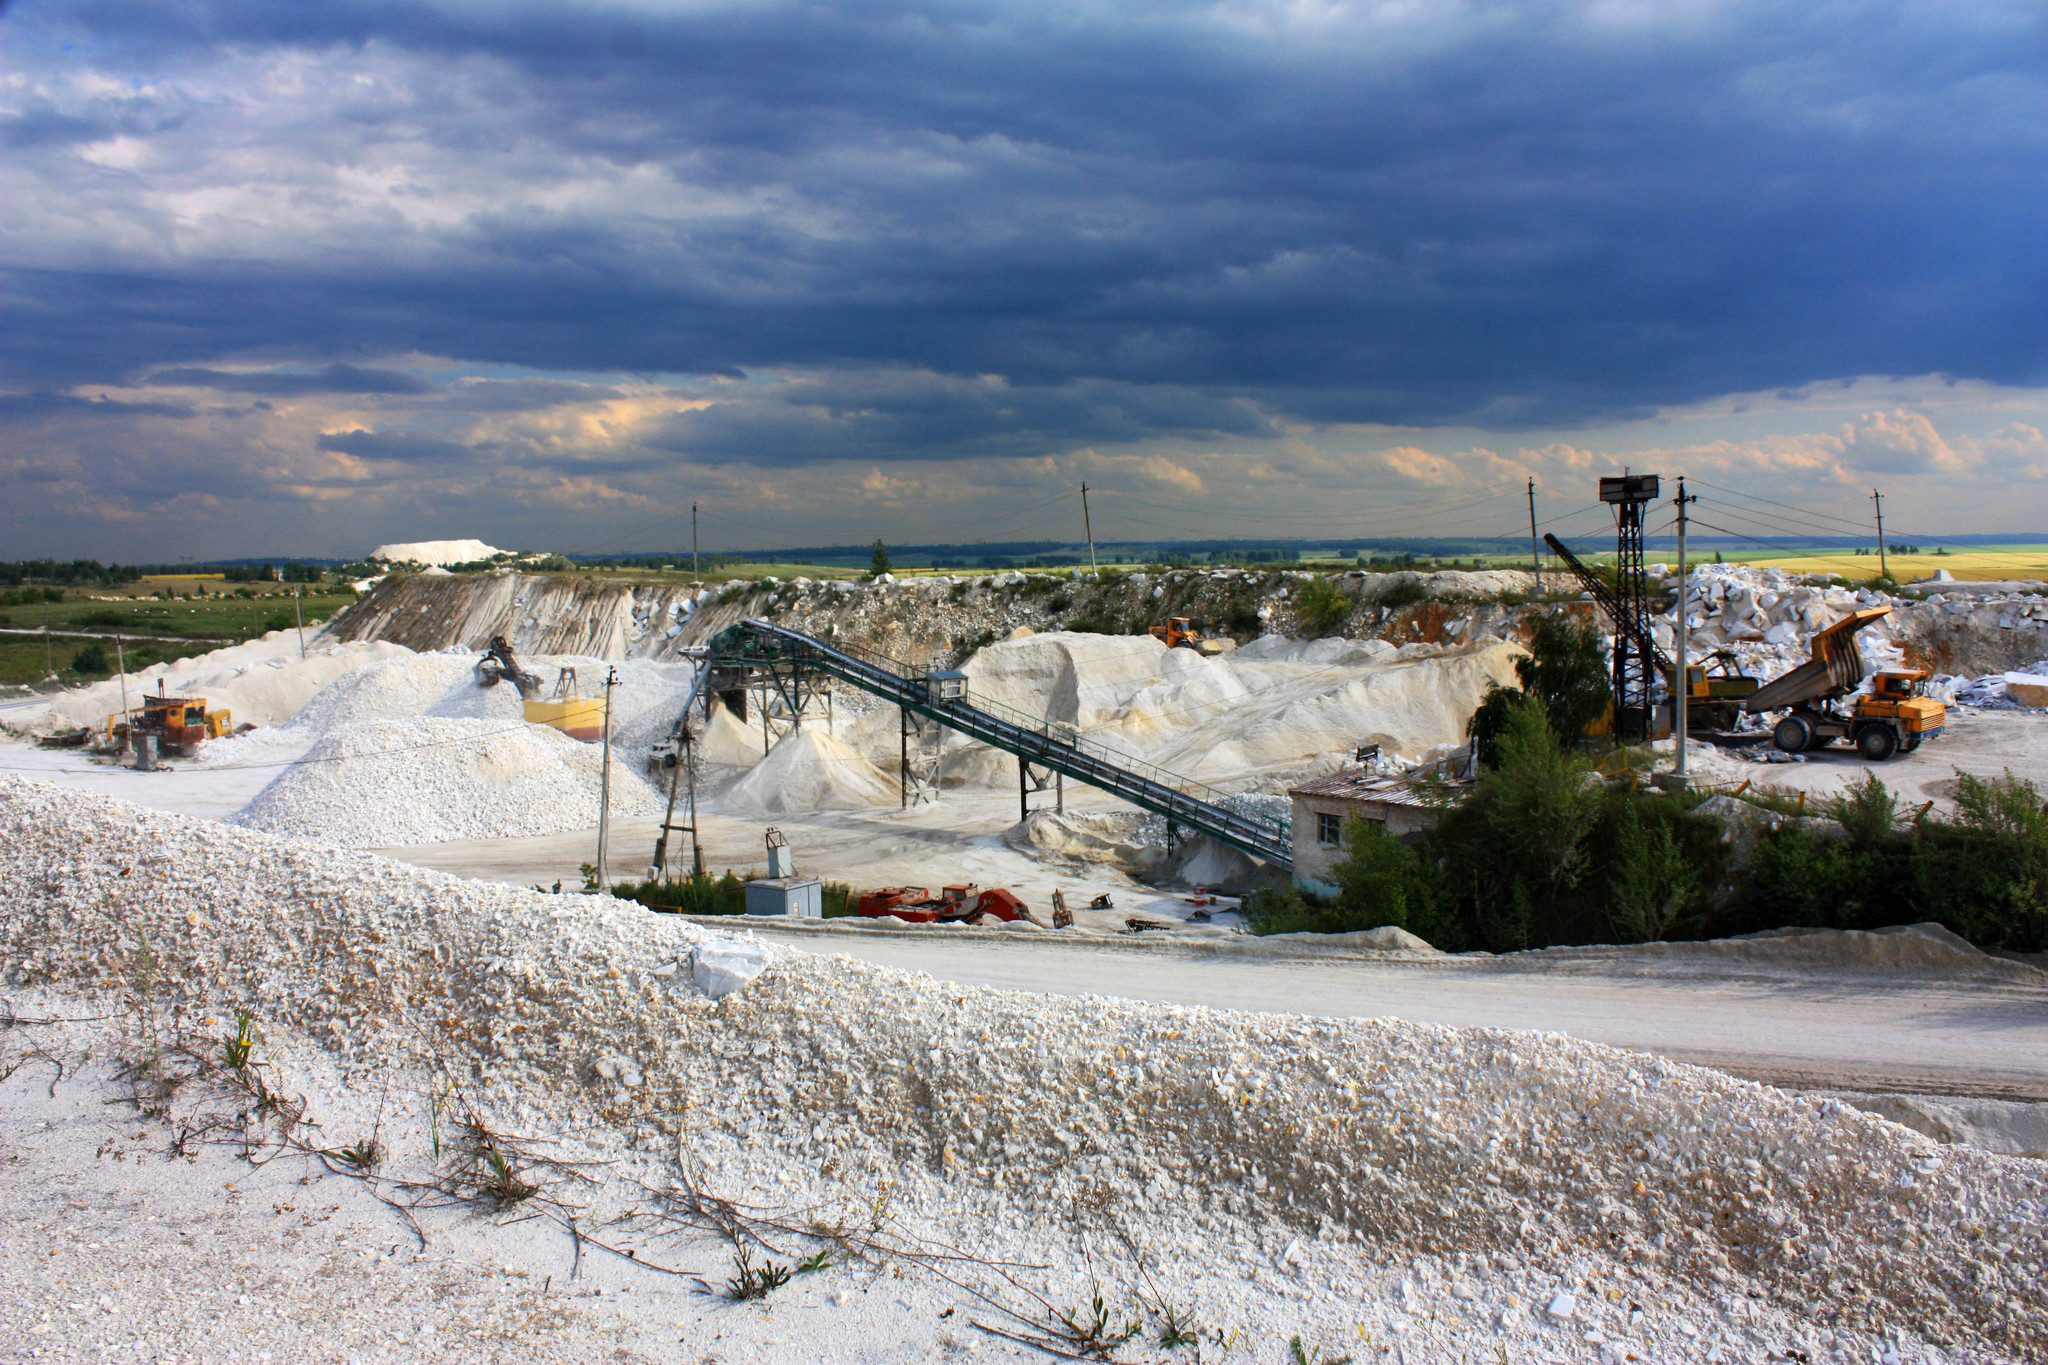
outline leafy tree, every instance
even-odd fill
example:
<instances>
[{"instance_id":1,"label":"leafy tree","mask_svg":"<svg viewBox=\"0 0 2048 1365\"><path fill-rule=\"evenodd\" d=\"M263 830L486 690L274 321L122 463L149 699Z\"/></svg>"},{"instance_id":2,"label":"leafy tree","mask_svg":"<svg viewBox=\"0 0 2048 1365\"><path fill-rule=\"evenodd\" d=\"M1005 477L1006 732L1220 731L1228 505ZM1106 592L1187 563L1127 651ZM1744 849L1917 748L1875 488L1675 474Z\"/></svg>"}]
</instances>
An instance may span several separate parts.
<instances>
[{"instance_id":1,"label":"leafy tree","mask_svg":"<svg viewBox=\"0 0 2048 1365\"><path fill-rule=\"evenodd\" d=\"M111 670L104 646L95 641L85 645L74 652L70 665L72 671L82 676L103 675Z\"/></svg>"},{"instance_id":2,"label":"leafy tree","mask_svg":"<svg viewBox=\"0 0 2048 1365\"><path fill-rule=\"evenodd\" d=\"M1700 866L1688 856L1670 823L1646 817L1643 800L1630 796L1622 809L1613 841L1612 862L1605 879L1610 921L1618 942L1656 941L1665 937L1680 920L1700 885Z\"/></svg>"},{"instance_id":3,"label":"leafy tree","mask_svg":"<svg viewBox=\"0 0 2048 1365\"><path fill-rule=\"evenodd\" d=\"M884 541L878 537L872 547L870 574L877 577L891 571L891 562Z\"/></svg>"},{"instance_id":4,"label":"leafy tree","mask_svg":"<svg viewBox=\"0 0 2048 1365\"><path fill-rule=\"evenodd\" d=\"M1466 801L1447 812L1431 839L1432 850L1440 855L1454 896L1464 904L1474 936L1492 949L1517 948L1551 940L1574 920L1582 902L1577 893L1594 863L1589 841L1601 814L1600 785L1585 781L1590 766L1559 744L1537 699L1526 696L1506 706L1498 741L1498 763L1483 772Z\"/></svg>"},{"instance_id":5,"label":"leafy tree","mask_svg":"<svg viewBox=\"0 0 2048 1365\"><path fill-rule=\"evenodd\" d=\"M1331 870L1340 890L1336 907L1350 929L1367 929L1390 925L1413 932L1440 948L1451 951L1462 946L1464 936L1455 918L1447 913L1441 882L1434 865L1424 860L1415 847L1387 833L1380 823L1355 817L1347 821L1342 832L1346 854Z\"/></svg>"},{"instance_id":6,"label":"leafy tree","mask_svg":"<svg viewBox=\"0 0 2048 1365\"><path fill-rule=\"evenodd\" d=\"M1553 735L1567 748L1575 746L1607 711L1611 700L1607 658L1602 650L1598 632L1592 623L1562 612L1547 612L1534 617L1528 655L1515 661L1520 693L1537 699ZM1500 762L1499 743L1517 692L1494 684L1467 726L1481 764L1490 767Z\"/></svg>"}]
</instances>

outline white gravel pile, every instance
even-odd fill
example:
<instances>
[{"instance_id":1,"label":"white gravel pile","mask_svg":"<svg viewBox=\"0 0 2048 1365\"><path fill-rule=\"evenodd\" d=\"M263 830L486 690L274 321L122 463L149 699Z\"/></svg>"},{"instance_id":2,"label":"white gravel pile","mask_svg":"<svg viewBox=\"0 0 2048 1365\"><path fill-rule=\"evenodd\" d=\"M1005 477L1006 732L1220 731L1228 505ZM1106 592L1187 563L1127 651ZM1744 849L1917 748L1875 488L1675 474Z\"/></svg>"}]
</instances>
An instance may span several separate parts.
<instances>
[{"instance_id":1,"label":"white gravel pile","mask_svg":"<svg viewBox=\"0 0 2048 1365\"><path fill-rule=\"evenodd\" d=\"M523 699L517 688L504 682L487 688L477 684L474 669L479 653L453 650L397 657L342 676L310 700L290 724L292 729L317 735L339 726L425 716L464 719L489 719L515 724L524 718ZM612 695L614 747L637 754L668 736L694 673L693 664L635 660L616 663L580 656L538 656L521 659L522 666L543 680L542 696L550 696L560 668L575 668L578 695L602 698L607 668L617 668L619 681Z\"/></svg>"},{"instance_id":2,"label":"white gravel pile","mask_svg":"<svg viewBox=\"0 0 2048 1365\"><path fill-rule=\"evenodd\" d=\"M685 1154L712 1186L804 1208L848 1197L974 1253L1048 1268L1019 1272L1064 1306L1097 1286L1118 1312L1146 1285L1220 1333L1196 1358L1287 1359L1289 1334L1370 1360L1905 1361L2048 1360L2048 1182L2041 1164L1952 1148L1842 1105L1557 1036L1016 995L727 940L617 903L471 883L24 782L0 787L0 983L110 1003L125 992L162 1016L204 1020L247 1005L336 1142L380 1119L395 1159L424 1149L428 1097L457 1082L522 1131L554 1138L607 1189L665 1185ZM938 1358L935 1330L998 1346L930 1304L893 1358ZM829 1334L844 1293L802 1314L796 1335ZM693 1353L756 1319L736 1312L707 1319ZM744 1359L805 1359L806 1342L743 1346ZM873 1285L912 1296L913 1270ZM861 1358L891 1359L890 1341L867 1341Z\"/></svg>"},{"instance_id":3,"label":"white gravel pile","mask_svg":"<svg viewBox=\"0 0 2048 1365\"><path fill-rule=\"evenodd\" d=\"M581 743L547 727L483 719L414 718L333 727L231 819L235 824L348 849L559 833L591 828L598 823L602 758L599 746ZM661 799L635 766L613 753L611 797L613 818L660 814Z\"/></svg>"},{"instance_id":4,"label":"white gravel pile","mask_svg":"<svg viewBox=\"0 0 2048 1365\"><path fill-rule=\"evenodd\" d=\"M309 630L311 648L304 659L296 631L279 631L238 644L126 674L126 704L138 707L144 695L164 690L172 694L205 696L213 710L229 709L235 722L270 727L284 724L337 679L384 659L410 659L413 653L403 646L382 642L340 644ZM122 708L124 690L119 676L52 695L43 706L21 710L12 716L12 724L38 732L99 725Z\"/></svg>"},{"instance_id":5,"label":"white gravel pile","mask_svg":"<svg viewBox=\"0 0 2048 1365\"><path fill-rule=\"evenodd\" d=\"M896 804L901 797L898 784L858 752L816 726L807 725L778 739L768 755L755 763L722 794L721 805L730 812L772 815L830 810L846 810Z\"/></svg>"},{"instance_id":6,"label":"white gravel pile","mask_svg":"<svg viewBox=\"0 0 2048 1365\"><path fill-rule=\"evenodd\" d=\"M1518 646L1497 639L1462 646L1392 646L1380 641L1264 639L1230 654L1210 658L1186 649L1169 649L1150 636L1108 636L1073 632L1047 632L987 645L962 665L974 698L999 712L1075 726L1094 749L1133 764L1150 762L1180 776L1223 785L1291 778L1373 742L1389 753L1419 753L1461 742L1467 720L1492 682L1513 683ZM1015 784L1015 759L978 744L949 739L946 782L1003 787ZM892 764L901 742L894 712L868 714L847 729L852 743L877 761Z\"/></svg>"},{"instance_id":7,"label":"white gravel pile","mask_svg":"<svg viewBox=\"0 0 2048 1365\"><path fill-rule=\"evenodd\" d=\"M289 727L312 739L338 727L418 717L445 699L452 690L464 684L479 692L474 679L475 655L439 652L418 654L409 653L353 670L326 686L291 719ZM513 700L512 719L518 718L516 689L506 688Z\"/></svg>"}]
</instances>

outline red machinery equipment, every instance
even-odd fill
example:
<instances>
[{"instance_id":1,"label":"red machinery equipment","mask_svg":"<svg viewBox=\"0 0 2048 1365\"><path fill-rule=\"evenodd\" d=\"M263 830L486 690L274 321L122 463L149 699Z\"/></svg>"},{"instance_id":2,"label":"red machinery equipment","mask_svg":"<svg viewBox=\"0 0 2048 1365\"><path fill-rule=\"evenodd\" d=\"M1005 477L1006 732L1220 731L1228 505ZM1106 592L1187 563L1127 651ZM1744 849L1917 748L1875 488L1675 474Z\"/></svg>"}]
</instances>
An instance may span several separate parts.
<instances>
[{"instance_id":1,"label":"red machinery equipment","mask_svg":"<svg viewBox=\"0 0 2048 1365\"><path fill-rule=\"evenodd\" d=\"M971 921L984 915L1005 921L1014 921L1026 917L1026 905L1012 893L1000 887L982 891L973 883L946 886L939 897L933 897L927 888L919 886L883 887L863 894L857 903L857 915L871 918L894 917L913 923L948 922L958 920Z\"/></svg>"}]
</instances>

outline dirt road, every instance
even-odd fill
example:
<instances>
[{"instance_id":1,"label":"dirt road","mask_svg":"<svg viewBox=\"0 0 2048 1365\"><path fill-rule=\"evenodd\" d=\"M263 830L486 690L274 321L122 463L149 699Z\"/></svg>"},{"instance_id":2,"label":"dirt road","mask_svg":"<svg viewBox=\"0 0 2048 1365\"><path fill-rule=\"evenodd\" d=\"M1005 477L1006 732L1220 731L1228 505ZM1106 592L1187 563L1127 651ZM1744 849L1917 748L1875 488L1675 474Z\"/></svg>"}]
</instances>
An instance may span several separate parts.
<instances>
[{"instance_id":1,"label":"dirt road","mask_svg":"<svg viewBox=\"0 0 2048 1365\"><path fill-rule=\"evenodd\" d=\"M1057 994L1094 994L1246 1010L1337 1016L1390 1016L1442 1024L1552 1031L1699 1064L1779 1085L2048 1101L2048 981L1946 980L1935 974L1780 970L1735 963L1723 968L1647 963L1621 949L1604 966L1596 952L1541 966L1506 960L1313 959L1226 955L1164 945L1147 949L1016 941L1011 937L949 941L904 934L774 932L774 939L964 983Z\"/></svg>"}]
</instances>

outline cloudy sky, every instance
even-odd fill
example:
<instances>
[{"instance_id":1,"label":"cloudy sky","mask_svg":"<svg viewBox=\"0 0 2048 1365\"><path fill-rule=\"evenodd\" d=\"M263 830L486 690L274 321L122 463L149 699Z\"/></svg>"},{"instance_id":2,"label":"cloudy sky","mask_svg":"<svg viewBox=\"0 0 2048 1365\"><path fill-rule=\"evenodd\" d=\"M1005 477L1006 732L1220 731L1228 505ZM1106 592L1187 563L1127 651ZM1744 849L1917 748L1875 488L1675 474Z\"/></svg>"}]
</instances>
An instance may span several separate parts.
<instances>
[{"instance_id":1,"label":"cloudy sky","mask_svg":"<svg viewBox=\"0 0 2048 1365\"><path fill-rule=\"evenodd\" d=\"M1873 2L1169 0L12 0L0 20L0 557L355 554L384 539L474 535L504 546L621 550L674 546L699 500L708 546L1080 536L1075 486L1090 483L1098 536L1526 534L1523 481L1536 479L1541 512L1592 531L1592 479L1625 464L1701 481L1701 515L1750 534L1859 524L1875 484L1906 533L2048 530L2048 21L2035 1Z\"/></svg>"}]
</instances>

